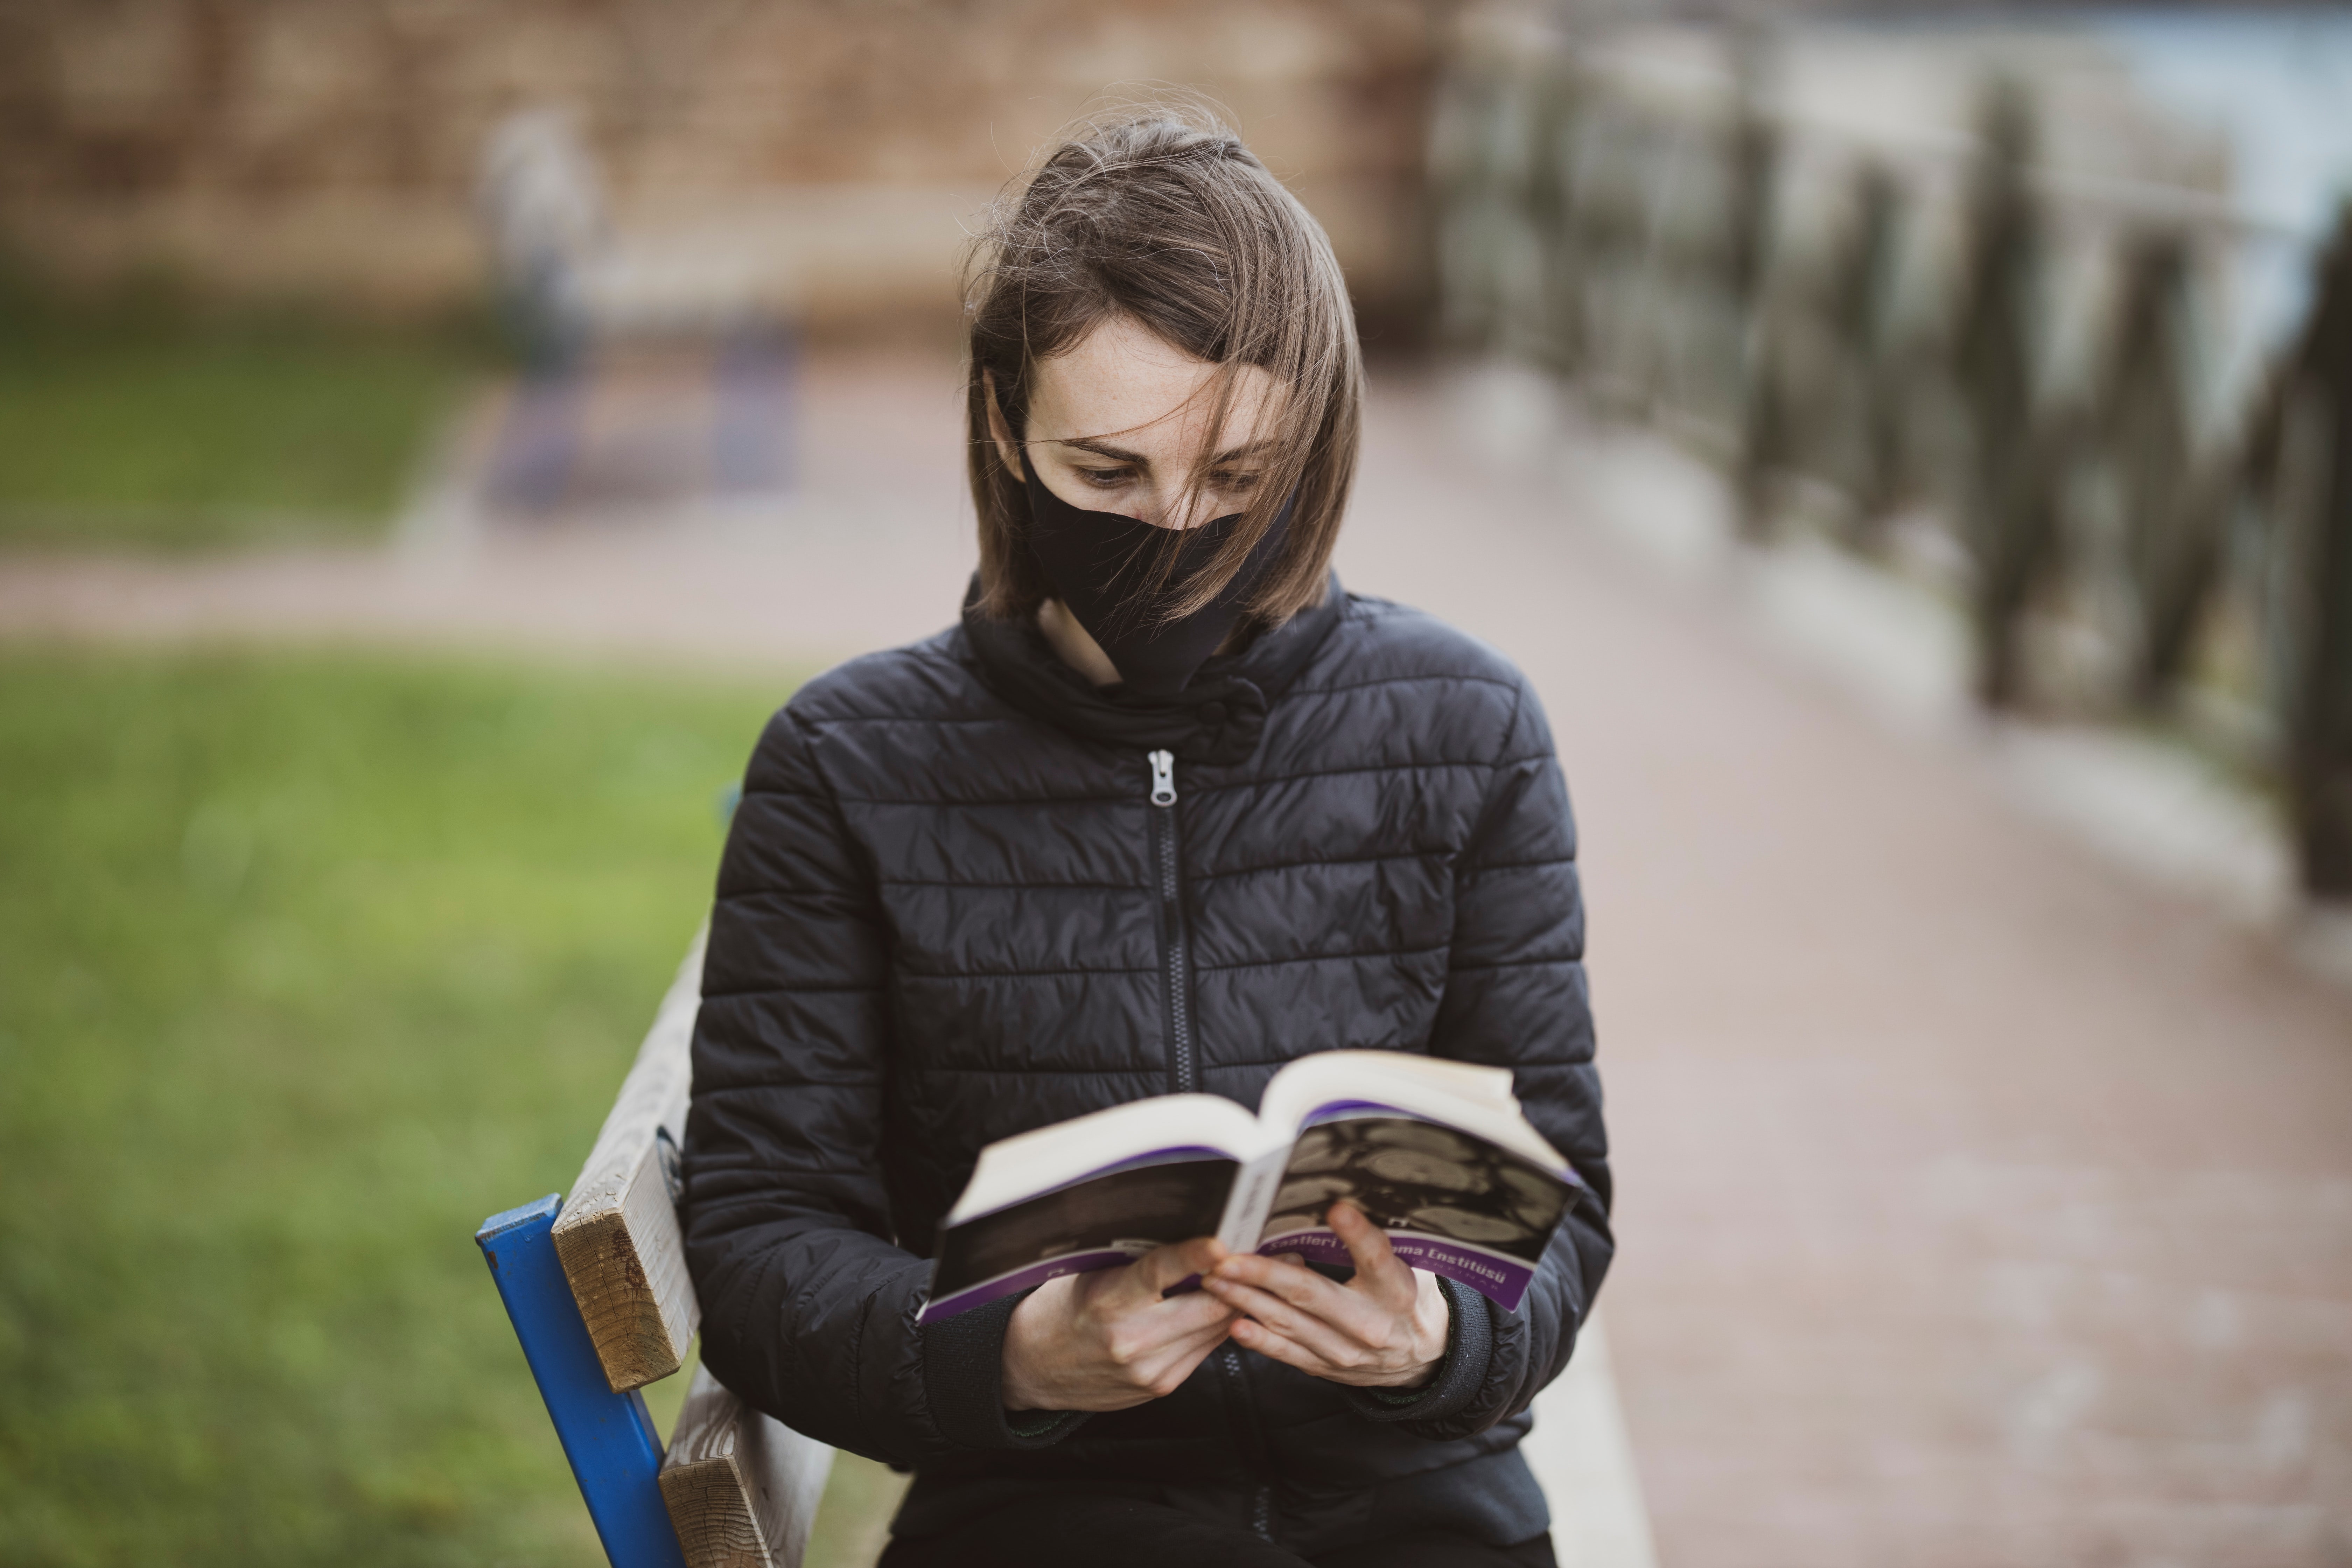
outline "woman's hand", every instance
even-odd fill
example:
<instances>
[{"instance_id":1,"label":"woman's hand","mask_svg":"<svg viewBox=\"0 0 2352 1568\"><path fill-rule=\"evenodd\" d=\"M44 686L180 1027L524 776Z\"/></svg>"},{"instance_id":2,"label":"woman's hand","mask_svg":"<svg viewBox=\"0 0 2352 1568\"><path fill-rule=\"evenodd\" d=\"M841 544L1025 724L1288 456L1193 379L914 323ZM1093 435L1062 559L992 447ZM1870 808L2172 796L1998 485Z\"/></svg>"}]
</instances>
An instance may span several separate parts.
<instances>
[{"instance_id":1,"label":"woman's hand","mask_svg":"<svg viewBox=\"0 0 2352 1568\"><path fill-rule=\"evenodd\" d=\"M1351 1254L1357 1272L1343 1287L1295 1261L1248 1255L1230 1255L1203 1278L1204 1292L1244 1315L1232 1324L1231 1335L1236 1343L1329 1381L1361 1387L1414 1387L1427 1381L1444 1356L1450 1328L1450 1310L1433 1275L1411 1268L1396 1257L1385 1234L1349 1202L1332 1204L1326 1220Z\"/></svg>"},{"instance_id":2,"label":"woman's hand","mask_svg":"<svg viewBox=\"0 0 2352 1568\"><path fill-rule=\"evenodd\" d=\"M1209 1352L1224 1341L1235 1312L1204 1290L1162 1299L1164 1289L1195 1274L1205 1276L1229 1256L1213 1237L1157 1247L1125 1267L1055 1279L1024 1298L1009 1321L1003 1356L1003 1399L1008 1409L1103 1412L1128 1408L1174 1392Z\"/></svg>"}]
</instances>

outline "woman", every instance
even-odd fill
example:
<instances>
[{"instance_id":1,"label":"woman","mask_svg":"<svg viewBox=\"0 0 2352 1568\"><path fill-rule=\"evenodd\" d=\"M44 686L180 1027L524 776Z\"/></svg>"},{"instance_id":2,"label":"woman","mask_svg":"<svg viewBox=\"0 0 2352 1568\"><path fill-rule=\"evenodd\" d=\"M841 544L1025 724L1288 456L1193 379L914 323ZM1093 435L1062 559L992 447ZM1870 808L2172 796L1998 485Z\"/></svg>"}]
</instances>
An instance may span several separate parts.
<instances>
[{"instance_id":1,"label":"woman","mask_svg":"<svg viewBox=\"0 0 2352 1568\"><path fill-rule=\"evenodd\" d=\"M1549 1564L1545 1504L1517 1449L1532 1397L1564 1366L1612 1250L1604 1218L1580 1210L1560 1227L1518 1312L1402 1264L1359 1214L1334 1209L1354 1271L1228 1255L1205 1237L925 1326L916 1324L940 1223L988 1142L1147 1095L1204 1089L1252 1106L1283 1061L1330 1047L1390 1047L1509 1067L1529 1117L1604 1199L1608 1189L1569 805L1540 707L1518 673L1488 648L1409 609L1342 592L1328 566L1357 457L1361 372L1344 283L1319 227L1231 133L1179 114L1105 124L1059 148L996 224L971 287L968 427L982 562L957 628L815 679L772 721L751 764L719 878L695 1053L685 1213L709 1365L727 1385L803 1433L915 1472L885 1563Z\"/></svg>"}]
</instances>

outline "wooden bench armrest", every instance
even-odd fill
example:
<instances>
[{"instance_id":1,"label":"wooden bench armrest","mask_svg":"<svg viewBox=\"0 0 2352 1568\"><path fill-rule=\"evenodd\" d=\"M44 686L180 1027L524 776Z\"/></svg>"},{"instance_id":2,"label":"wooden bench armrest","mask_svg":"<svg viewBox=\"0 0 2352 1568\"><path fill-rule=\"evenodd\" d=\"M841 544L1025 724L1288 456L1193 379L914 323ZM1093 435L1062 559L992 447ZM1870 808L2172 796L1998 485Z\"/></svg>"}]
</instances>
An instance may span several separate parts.
<instances>
[{"instance_id":1,"label":"wooden bench armrest","mask_svg":"<svg viewBox=\"0 0 2352 1568\"><path fill-rule=\"evenodd\" d=\"M799 1568L835 1451L747 1406L698 1365L659 1474L660 1489L689 1568Z\"/></svg>"},{"instance_id":2,"label":"wooden bench armrest","mask_svg":"<svg viewBox=\"0 0 2352 1568\"><path fill-rule=\"evenodd\" d=\"M676 1212L677 1159L691 1090L691 1041L698 1008L707 927L691 943L575 1184L559 1210L554 1196L488 1220L478 1235L600 1533L614 1562L677 1563L679 1551L688 1568L800 1568L835 1451L751 1409L698 1367L665 1456L636 1389L678 1371L699 1322Z\"/></svg>"},{"instance_id":3,"label":"wooden bench armrest","mask_svg":"<svg viewBox=\"0 0 2352 1568\"><path fill-rule=\"evenodd\" d=\"M698 1306L688 1274L675 1207L676 1164L691 1088L690 1041L698 1006L706 930L697 933L597 1139L553 1226L556 1251L611 1388L617 1393L641 1387L678 1371L698 1325Z\"/></svg>"}]
</instances>

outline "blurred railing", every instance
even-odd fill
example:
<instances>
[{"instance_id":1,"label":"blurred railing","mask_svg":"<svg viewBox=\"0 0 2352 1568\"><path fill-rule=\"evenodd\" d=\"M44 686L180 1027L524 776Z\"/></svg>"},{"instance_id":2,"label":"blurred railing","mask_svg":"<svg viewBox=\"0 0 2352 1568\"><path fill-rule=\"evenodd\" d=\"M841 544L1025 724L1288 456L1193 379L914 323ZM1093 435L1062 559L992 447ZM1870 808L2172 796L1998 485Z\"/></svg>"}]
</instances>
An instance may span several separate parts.
<instances>
[{"instance_id":1,"label":"blurred railing","mask_svg":"<svg viewBox=\"0 0 2352 1568\"><path fill-rule=\"evenodd\" d=\"M1985 83L1973 137L1871 142L1780 114L1763 104L1752 56L1714 95L1659 95L1563 43L1524 40L1457 60L1439 108L1432 151L1444 322L1456 343L1551 366L1601 410L1662 423L1727 469L1750 538L1810 528L1930 582L1965 608L1976 644L1976 696L1987 705L2161 724L2226 760L2281 800L2311 894L2352 896L2352 208L2325 246L2246 219L2219 195L2141 182L2071 176L2038 162L2035 100L2015 79ZM2265 336L2243 322L2247 279L2307 271L2300 326Z\"/></svg>"}]
</instances>

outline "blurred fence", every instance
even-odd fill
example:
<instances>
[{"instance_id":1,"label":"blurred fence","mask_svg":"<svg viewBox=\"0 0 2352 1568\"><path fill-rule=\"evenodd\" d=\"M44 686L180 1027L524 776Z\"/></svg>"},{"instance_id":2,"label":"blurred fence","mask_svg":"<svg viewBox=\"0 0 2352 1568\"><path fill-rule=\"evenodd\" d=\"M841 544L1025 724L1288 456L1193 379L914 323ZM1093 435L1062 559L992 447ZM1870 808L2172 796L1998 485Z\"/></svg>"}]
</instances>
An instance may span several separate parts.
<instances>
[{"instance_id":1,"label":"blurred fence","mask_svg":"<svg viewBox=\"0 0 2352 1568\"><path fill-rule=\"evenodd\" d=\"M1935 583L1964 605L1975 635L1977 694L1986 705L2162 723L2223 755L2281 799L2313 895L2352 896L2352 208L2324 247L2246 220L2215 192L2065 173L2039 160L2035 96L2016 78L1984 82L1973 137L1872 141L1810 123L1767 102L1756 48L1739 49L1720 89L1678 97L1646 89L1566 41L1523 38L1457 58L1433 127L1444 318L1455 342L1551 366L1601 409L1664 423L1728 469L1750 537L1810 527ZM2266 335L2249 324L2248 283L2284 263L2308 273L2299 327Z\"/></svg>"}]
</instances>

